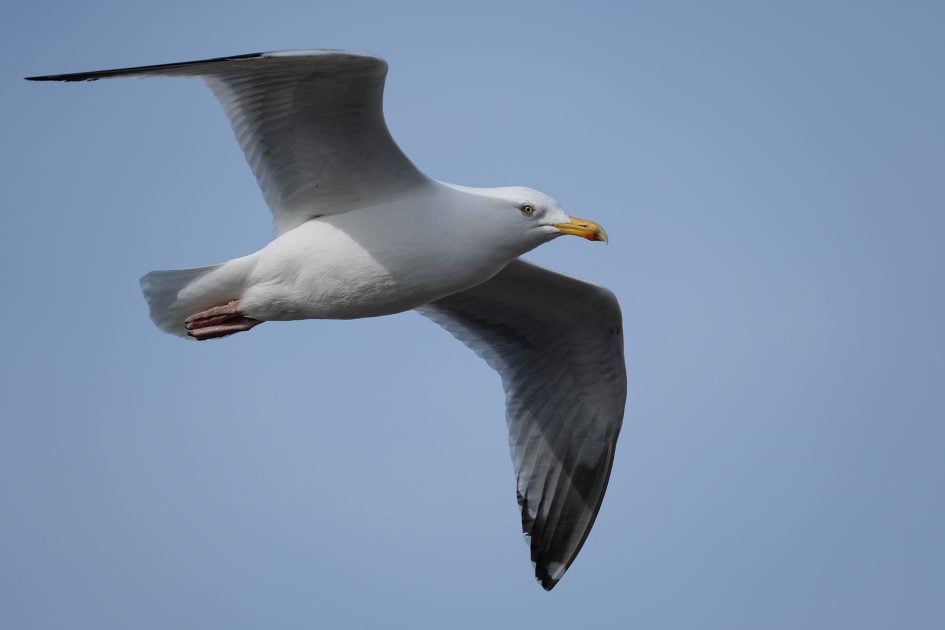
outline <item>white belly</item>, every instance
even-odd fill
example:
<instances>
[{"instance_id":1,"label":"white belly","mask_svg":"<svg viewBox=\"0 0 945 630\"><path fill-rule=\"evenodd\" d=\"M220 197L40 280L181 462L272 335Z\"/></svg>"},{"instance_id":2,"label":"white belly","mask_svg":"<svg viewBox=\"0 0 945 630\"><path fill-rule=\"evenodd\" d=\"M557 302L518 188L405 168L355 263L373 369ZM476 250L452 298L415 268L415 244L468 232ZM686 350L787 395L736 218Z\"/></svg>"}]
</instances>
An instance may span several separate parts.
<instances>
[{"instance_id":1,"label":"white belly","mask_svg":"<svg viewBox=\"0 0 945 630\"><path fill-rule=\"evenodd\" d=\"M241 301L241 311L249 317L262 320L325 319L347 319L385 315L406 311L485 281L500 270L508 261L505 256L490 260L464 258L451 239L462 238L462 234L445 234L433 225L401 220L396 211L357 211L310 221L282 235L258 252ZM361 221L361 212L371 212L371 222Z\"/></svg>"}]
</instances>

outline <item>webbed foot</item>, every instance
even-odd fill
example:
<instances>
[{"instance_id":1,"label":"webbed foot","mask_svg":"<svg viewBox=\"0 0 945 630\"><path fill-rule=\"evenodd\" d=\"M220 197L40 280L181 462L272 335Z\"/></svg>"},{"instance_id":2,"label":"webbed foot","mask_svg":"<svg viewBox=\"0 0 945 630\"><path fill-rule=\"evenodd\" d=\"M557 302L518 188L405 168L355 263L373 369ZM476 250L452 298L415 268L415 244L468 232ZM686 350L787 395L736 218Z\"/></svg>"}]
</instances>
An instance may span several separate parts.
<instances>
[{"instance_id":1,"label":"webbed foot","mask_svg":"<svg viewBox=\"0 0 945 630\"><path fill-rule=\"evenodd\" d=\"M221 337L248 330L263 322L245 316L239 311L240 300L236 299L228 302L224 305L220 305L192 315L185 320L185 325L188 330L188 335L198 340L205 340Z\"/></svg>"}]
</instances>

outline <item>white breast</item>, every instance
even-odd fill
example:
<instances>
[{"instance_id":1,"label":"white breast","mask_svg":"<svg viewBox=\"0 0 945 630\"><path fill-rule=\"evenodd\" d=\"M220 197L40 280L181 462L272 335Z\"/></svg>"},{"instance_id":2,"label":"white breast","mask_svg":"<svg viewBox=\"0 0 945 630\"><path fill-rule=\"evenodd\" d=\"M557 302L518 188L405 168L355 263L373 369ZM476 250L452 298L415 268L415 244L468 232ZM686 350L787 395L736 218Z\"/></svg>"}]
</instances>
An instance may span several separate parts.
<instances>
[{"instance_id":1,"label":"white breast","mask_svg":"<svg viewBox=\"0 0 945 630\"><path fill-rule=\"evenodd\" d=\"M315 219L283 234L256 254L257 261L242 300L242 310L247 316L263 320L280 320L321 318L346 319L385 315L409 310L488 280L507 264L509 256L497 251L495 256L482 255L487 248L471 246L470 238L476 234L469 221L457 220L457 215L469 217L468 211L454 212L456 191L446 191L439 203L414 204L412 199L402 199L383 208L371 208Z\"/></svg>"}]
</instances>

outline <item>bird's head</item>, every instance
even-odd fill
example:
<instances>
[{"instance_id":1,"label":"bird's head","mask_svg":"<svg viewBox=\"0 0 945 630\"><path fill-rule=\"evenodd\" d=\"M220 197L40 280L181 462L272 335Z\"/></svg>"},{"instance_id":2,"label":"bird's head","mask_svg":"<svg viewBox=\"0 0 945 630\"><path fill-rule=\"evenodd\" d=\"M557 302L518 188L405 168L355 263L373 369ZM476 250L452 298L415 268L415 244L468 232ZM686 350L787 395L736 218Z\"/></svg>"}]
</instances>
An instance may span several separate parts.
<instances>
[{"instance_id":1,"label":"bird's head","mask_svg":"<svg viewBox=\"0 0 945 630\"><path fill-rule=\"evenodd\" d=\"M571 216L565 212L553 198L539 191L524 187L506 187L500 188L488 189L488 195L491 201L490 210L493 232L502 231L506 232L506 238L525 248L521 253L562 235L573 235L582 237L588 240L607 242L607 233L597 222Z\"/></svg>"}]
</instances>

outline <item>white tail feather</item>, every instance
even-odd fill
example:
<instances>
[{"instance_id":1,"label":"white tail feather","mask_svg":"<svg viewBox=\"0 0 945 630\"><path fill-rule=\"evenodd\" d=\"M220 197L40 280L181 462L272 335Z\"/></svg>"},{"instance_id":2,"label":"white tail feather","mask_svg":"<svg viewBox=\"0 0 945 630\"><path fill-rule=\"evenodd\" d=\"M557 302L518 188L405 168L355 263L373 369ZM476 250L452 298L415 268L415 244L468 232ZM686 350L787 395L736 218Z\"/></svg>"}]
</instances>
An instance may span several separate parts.
<instances>
[{"instance_id":1,"label":"white tail feather","mask_svg":"<svg viewBox=\"0 0 945 630\"><path fill-rule=\"evenodd\" d=\"M168 333L189 339L184 322L189 316L230 300L240 298L245 289L246 279L254 261L249 256L217 265L190 269L153 271L140 278L140 285L150 310L150 317L157 327Z\"/></svg>"}]
</instances>

